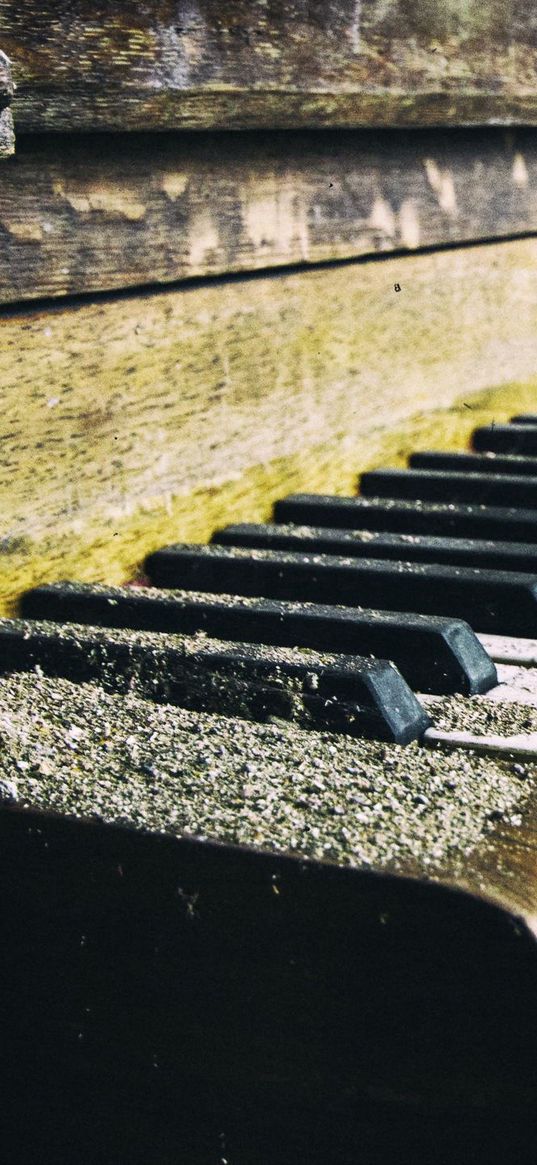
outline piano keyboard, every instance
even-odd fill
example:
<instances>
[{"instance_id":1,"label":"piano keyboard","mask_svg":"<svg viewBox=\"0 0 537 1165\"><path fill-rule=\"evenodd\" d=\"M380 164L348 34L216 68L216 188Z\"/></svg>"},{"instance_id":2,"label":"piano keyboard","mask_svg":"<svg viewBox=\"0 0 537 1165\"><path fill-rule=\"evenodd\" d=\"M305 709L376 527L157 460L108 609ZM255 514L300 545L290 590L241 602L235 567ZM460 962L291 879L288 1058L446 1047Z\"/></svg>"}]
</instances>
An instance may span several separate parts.
<instances>
[{"instance_id":1,"label":"piano keyboard","mask_svg":"<svg viewBox=\"0 0 537 1165\"><path fill-rule=\"evenodd\" d=\"M21 598L20 618L0 620L0 819L6 875L19 908L36 919L35 878L46 877L61 922L58 935L47 938L46 976L62 1057L84 1075L105 1063L113 1076L128 1045L137 1081L164 1066L169 1081L210 1081L221 1095L272 1095L278 1113L287 1093L311 1115L311 1105L342 1114L351 1139L365 1137L361 1103L400 1115L418 1160L420 1140L409 1111L431 1120L463 1111L492 1130L499 1105L510 1131L530 1128L537 1099L536 886L526 876L537 842L537 416L517 416L511 424L475 430L472 453L415 452L407 469L363 473L358 498L294 495L277 502L272 523L232 525L215 532L210 546L170 545L148 556L141 585L120 587L69 582L38 586ZM54 981L81 926L81 948L66 961L87 988L89 1003L65 1002ZM101 954L113 944L113 967L103 986L79 953L88 940ZM35 1005L28 1011L45 1048L51 1030ZM141 997L150 1008L149 1037L131 1012ZM132 969L133 948L152 965L138 980ZM348 1154L330 1147L334 1163L354 1161L355 1141ZM189 1146L188 1163L207 1159L197 1143ZM71 907L63 911L67 877L75 888ZM357 991L374 1009L356 1009ZM489 991L489 1012L481 1009L482 990ZM125 980L125 1002L119 990L118 966ZM25 969L35 989L37 971Z\"/></svg>"}]
</instances>

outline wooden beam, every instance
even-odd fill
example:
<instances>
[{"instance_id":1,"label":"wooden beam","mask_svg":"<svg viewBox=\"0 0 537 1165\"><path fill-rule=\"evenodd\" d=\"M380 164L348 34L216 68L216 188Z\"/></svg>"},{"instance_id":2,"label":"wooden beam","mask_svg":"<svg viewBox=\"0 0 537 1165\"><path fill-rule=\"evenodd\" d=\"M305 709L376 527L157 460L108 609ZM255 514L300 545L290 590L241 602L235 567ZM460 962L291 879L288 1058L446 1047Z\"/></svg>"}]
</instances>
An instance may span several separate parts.
<instances>
[{"instance_id":1,"label":"wooden beam","mask_svg":"<svg viewBox=\"0 0 537 1165\"><path fill-rule=\"evenodd\" d=\"M0 300L6 303L24 299L105 290L202 276L353 257L396 249L410 249L537 231L537 132L486 129L470 131L447 131L307 133L180 135L118 135L112 146L108 136L57 136L20 138L16 158L3 168L0 189Z\"/></svg>"},{"instance_id":2,"label":"wooden beam","mask_svg":"<svg viewBox=\"0 0 537 1165\"><path fill-rule=\"evenodd\" d=\"M5 605L31 583L70 576L119 582L129 576L149 550L183 537L205 538L219 522L268 517L272 499L299 488L352 493L358 471L418 445L413 417L430 417L426 443L446 445L463 439L480 417L473 410L474 393L512 384L500 414L494 401L482 418L500 420L516 410L535 410L537 355L536 300L537 240L525 240L268 277L258 276L145 295L126 295L43 310L6 312L1 320L0 373L2 400L0 491L2 495L1 591ZM464 393L457 415L437 417Z\"/></svg>"},{"instance_id":3,"label":"wooden beam","mask_svg":"<svg viewBox=\"0 0 537 1165\"><path fill-rule=\"evenodd\" d=\"M427 0L426 4L410 4L405 0L369 0L364 6L354 0L266 5L266 0L202 0L174 3L151 0L141 5L132 0L103 0L96 15L83 0L74 0L67 13L52 0L0 0L0 22L4 46L16 63L16 115L21 131L175 128L229 128L531 123L537 122L535 19L531 7L494 0L480 4L449 0Z\"/></svg>"}]
</instances>

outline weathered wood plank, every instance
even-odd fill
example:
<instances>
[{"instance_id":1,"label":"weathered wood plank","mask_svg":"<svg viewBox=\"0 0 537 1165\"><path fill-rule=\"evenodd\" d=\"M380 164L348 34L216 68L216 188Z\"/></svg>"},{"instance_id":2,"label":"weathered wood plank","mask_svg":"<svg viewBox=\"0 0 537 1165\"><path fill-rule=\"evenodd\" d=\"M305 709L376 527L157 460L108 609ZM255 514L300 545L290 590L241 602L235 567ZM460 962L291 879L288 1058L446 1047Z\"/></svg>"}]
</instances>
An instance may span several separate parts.
<instances>
[{"instance_id":1,"label":"weathered wood plank","mask_svg":"<svg viewBox=\"0 0 537 1165\"><path fill-rule=\"evenodd\" d=\"M35 297L118 288L192 277L365 255L397 248L412 248L510 235L537 229L537 135L535 131L485 130L468 131L355 132L222 135L119 135L112 148L108 136L22 137L14 160L3 168L0 189L0 301L9 302Z\"/></svg>"},{"instance_id":2,"label":"weathered wood plank","mask_svg":"<svg viewBox=\"0 0 537 1165\"><path fill-rule=\"evenodd\" d=\"M66 8L52 0L0 0L3 43L15 61L17 82L16 117L21 130L65 129L228 128L537 122L536 60L537 21L531 7L521 1L431 0L417 5L404 0L301 0L268 4L266 0L180 0L149 0L141 6L132 0L104 0L97 10L85 0L75 0Z\"/></svg>"},{"instance_id":3,"label":"weathered wood plank","mask_svg":"<svg viewBox=\"0 0 537 1165\"><path fill-rule=\"evenodd\" d=\"M449 444L449 433L465 436L480 417L472 409L473 393L517 381L495 418L536 407L537 307L534 290L537 267L537 241L527 240L282 275L193 286L179 291L117 297L44 311L5 313L0 322L0 378L2 397L0 492L2 496L1 592L5 603L30 584L71 574L82 579L124 580L150 549L181 537L205 538L219 522L265 518L274 497L299 488L353 492L357 471L405 450L404 425L410 449L418 444L410 419L422 414L431 426L421 437L437 444L440 436L436 410L449 407L465 391L462 407L443 421L442 444Z\"/></svg>"},{"instance_id":4,"label":"weathered wood plank","mask_svg":"<svg viewBox=\"0 0 537 1165\"><path fill-rule=\"evenodd\" d=\"M4 52L0 51L0 158L7 157L14 153L14 139L13 118L9 107L14 93L14 85L11 68L11 62Z\"/></svg>"}]
</instances>

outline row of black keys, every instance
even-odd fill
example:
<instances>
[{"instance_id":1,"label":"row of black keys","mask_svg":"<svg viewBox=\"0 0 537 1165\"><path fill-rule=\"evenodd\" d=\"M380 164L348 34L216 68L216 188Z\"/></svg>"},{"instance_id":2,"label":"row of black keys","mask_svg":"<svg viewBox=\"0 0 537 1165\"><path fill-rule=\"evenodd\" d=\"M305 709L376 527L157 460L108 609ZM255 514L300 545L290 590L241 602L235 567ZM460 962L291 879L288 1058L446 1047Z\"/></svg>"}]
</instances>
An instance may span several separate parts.
<instances>
[{"instance_id":1,"label":"row of black keys","mask_svg":"<svg viewBox=\"0 0 537 1165\"><path fill-rule=\"evenodd\" d=\"M207 710L234 713L241 679L240 706L256 718L280 714L306 726L328 727L405 743L420 736L430 721L411 690L444 694L484 692L497 683L496 669L473 631L537 637L537 418L519 418L512 425L476 430L473 447L496 442L499 434L524 434L526 455L413 454L410 470L363 473L360 490L375 497L339 498L294 495L276 504L274 524L230 526L214 534L212 546L172 545L149 556L145 567L150 582L165 592L58 584L36 588L24 597L20 613L26 618L152 632L206 633L217 641L234 641L233 648L210 641L187 652L139 638L129 643L87 630L76 639L50 628L7 623L2 630L4 666L39 665L82 679L100 679L105 672L116 691L135 679L153 697ZM276 664L261 652L236 646L250 643L311 649L305 663L281 652ZM489 497L497 503L506 482L521 488L510 508L488 505ZM421 501L443 483L443 505ZM321 661L314 653L342 653L346 658ZM535 509L527 507L522 485L528 487ZM467 488L467 505L454 500Z\"/></svg>"}]
</instances>

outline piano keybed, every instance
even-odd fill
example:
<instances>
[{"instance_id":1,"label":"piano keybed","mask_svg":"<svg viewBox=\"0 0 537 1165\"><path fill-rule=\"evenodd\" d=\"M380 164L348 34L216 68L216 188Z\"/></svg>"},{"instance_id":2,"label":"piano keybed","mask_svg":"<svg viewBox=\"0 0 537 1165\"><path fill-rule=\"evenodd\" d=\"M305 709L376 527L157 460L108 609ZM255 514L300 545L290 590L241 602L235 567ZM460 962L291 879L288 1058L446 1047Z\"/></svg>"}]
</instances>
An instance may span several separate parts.
<instances>
[{"instance_id":1,"label":"piano keybed","mask_svg":"<svg viewBox=\"0 0 537 1165\"><path fill-rule=\"evenodd\" d=\"M33 897L38 876L49 878L60 934L48 939L45 974L64 1070L113 1078L127 1045L132 1088L164 1066L168 1088L179 1079L193 1109L211 1124L214 1150L219 1106L265 1092L280 1114L284 1095L295 1097L297 1129L322 1099L327 1121L339 1113L351 1139L331 1159L348 1165L373 1111L389 1112L417 1158L423 1146L415 1126L443 1110L448 1148L455 1143L460 1111L475 1115L478 1142L486 1126L493 1147L499 1105L504 1128L529 1130L537 1096L534 914L533 855L537 837L537 416L523 416L508 425L475 431L473 454L415 453L409 470L364 473L357 499L295 495L277 503L272 524L231 526L216 532L209 547L176 544L149 555L141 581L126 588L64 582L37 587L22 598L19 618L0 621L0 789L4 866L17 903L42 925ZM66 962L82 986L63 1013L62 991L51 982L64 966ZM110 947L112 967L103 984L84 958L88 941L98 961ZM51 1036L46 1020L30 1005L43 1050ZM294 1151L317 1160L309 1134ZM131 957L151 958L151 967L133 975ZM184 1144L189 1118L184 1112L174 1143ZM188 1162L207 1159L194 1136ZM136 1012L140 1001L151 1008L146 1031ZM206 1086L221 1098L205 1106L200 1100ZM490 1011L480 1006L488 975Z\"/></svg>"}]
</instances>

